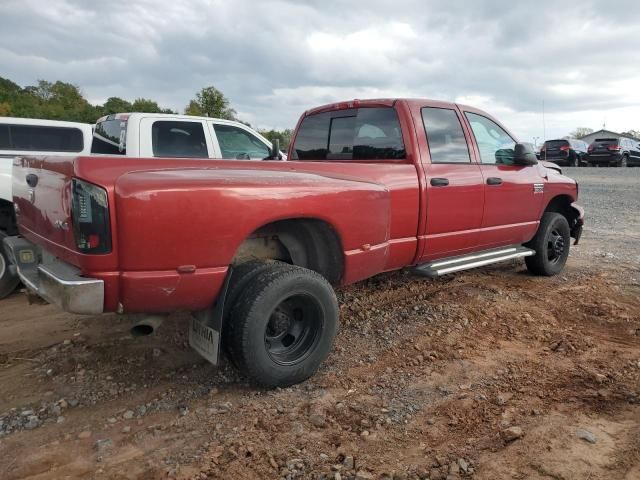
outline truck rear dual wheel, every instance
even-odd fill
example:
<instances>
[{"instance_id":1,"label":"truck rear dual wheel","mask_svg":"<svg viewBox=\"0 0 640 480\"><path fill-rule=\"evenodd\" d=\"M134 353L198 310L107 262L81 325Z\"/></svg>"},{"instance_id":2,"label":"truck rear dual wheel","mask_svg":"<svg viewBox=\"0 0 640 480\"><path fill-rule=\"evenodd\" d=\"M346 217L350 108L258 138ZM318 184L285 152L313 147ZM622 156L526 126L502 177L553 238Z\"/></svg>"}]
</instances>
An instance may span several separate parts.
<instances>
[{"instance_id":1,"label":"truck rear dual wheel","mask_svg":"<svg viewBox=\"0 0 640 480\"><path fill-rule=\"evenodd\" d=\"M339 308L333 288L321 275L311 270L278 262L272 262L263 266L245 266L244 275L237 275L237 286L230 287L228 295L231 310L223 328L223 342L227 343L227 350L233 362L243 374L255 383L270 387L285 387L304 381L316 372L331 350L338 327Z\"/></svg>"},{"instance_id":2,"label":"truck rear dual wheel","mask_svg":"<svg viewBox=\"0 0 640 480\"><path fill-rule=\"evenodd\" d=\"M535 275L548 276L552 276L557 274L563 269L569 254L571 237L570 236L570 228L567 219L561 214L554 212L545 212L542 218L537 232L532 240L525 245L535 251L535 255L524 258L529 272Z\"/></svg>"},{"instance_id":3,"label":"truck rear dual wheel","mask_svg":"<svg viewBox=\"0 0 640 480\"><path fill-rule=\"evenodd\" d=\"M0 236L0 299L3 299L12 293L18 285L20 281L18 276L13 273L10 267L10 262L2 247L2 236Z\"/></svg>"}]
</instances>

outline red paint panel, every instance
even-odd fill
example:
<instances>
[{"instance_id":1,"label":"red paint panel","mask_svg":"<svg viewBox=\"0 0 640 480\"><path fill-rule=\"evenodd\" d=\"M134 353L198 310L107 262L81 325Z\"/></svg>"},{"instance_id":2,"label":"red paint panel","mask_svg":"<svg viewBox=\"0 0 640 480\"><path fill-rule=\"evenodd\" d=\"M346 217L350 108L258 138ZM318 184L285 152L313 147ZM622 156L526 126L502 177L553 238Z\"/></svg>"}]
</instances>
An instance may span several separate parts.
<instances>
[{"instance_id":1,"label":"red paint panel","mask_svg":"<svg viewBox=\"0 0 640 480\"><path fill-rule=\"evenodd\" d=\"M161 313L175 311L195 311L205 309L212 305L224 281L227 271L226 267L220 268L202 269L190 274L180 274L174 271L134 272L124 272L120 279L120 300L126 313Z\"/></svg>"}]
</instances>

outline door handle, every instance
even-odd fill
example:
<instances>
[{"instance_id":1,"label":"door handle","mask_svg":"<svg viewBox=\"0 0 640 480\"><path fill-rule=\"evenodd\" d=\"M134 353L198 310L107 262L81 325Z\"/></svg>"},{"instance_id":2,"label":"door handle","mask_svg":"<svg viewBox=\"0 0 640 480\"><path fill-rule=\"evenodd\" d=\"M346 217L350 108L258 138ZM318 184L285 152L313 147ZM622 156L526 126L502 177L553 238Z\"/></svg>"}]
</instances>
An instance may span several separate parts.
<instances>
[{"instance_id":1,"label":"door handle","mask_svg":"<svg viewBox=\"0 0 640 480\"><path fill-rule=\"evenodd\" d=\"M430 180L430 184L433 186L448 186L449 184L449 180L446 178L431 178Z\"/></svg>"},{"instance_id":2,"label":"door handle","mask_svg":"<svg viewBox=\"0 0 640 480\"><path fill-rule=\"evenodd\" d=\"M486 183L489 185L501 185L502 183L502 179L497 177L489 177L488 179L487 177Z\"/></svg>"}]
</instances>

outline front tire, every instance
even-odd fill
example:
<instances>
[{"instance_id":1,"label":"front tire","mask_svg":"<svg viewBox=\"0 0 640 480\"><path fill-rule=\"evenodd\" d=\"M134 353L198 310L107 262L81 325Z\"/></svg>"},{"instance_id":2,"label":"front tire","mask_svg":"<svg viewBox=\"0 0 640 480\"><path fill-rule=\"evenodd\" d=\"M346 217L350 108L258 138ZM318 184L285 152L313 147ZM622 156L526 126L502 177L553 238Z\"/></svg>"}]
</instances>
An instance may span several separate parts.
<instances>
[{"instance_id":1,"label":"front tire","mask_svg":"<svg viewBox=\"0 0 640 480\"><path fill-rule=\"evenodd\" d=\"M270 268L260 271L247 284L233 306L229 320L233 325L228 331L229 350L238 369L252 381L267 387L285 387L302 382L314 374L330 352L338 327L339 308L333 288L319 273L301 267L275 264Z\"/></svg>"},{"instance_id":2,"label":"front tire","mask_svg":"<svg viewBox=\"0 0 640 480\"><path fill-rule=\"evenodd\" d=\"M535 255L524 258L529 272L535 275L546 276L552 276L558 274L565 266L569 253L571 237L570 236L570 228L567 219L561 214L554 212L545 212L542 218L537 232L532 240L525 245L535 251Z\"/></svg>"}]
</instances>

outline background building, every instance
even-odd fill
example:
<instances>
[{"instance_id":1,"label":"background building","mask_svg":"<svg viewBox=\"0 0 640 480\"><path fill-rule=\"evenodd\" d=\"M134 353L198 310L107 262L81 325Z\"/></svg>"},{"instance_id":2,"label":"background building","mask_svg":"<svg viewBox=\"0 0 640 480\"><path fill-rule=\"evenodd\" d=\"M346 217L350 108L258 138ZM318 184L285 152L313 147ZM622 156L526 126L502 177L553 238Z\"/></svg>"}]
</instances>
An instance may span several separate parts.
<instances>
[{"instance_id":1,"label":"background building","mask_svg":"<svg viewBox=\"0 0 640 480\"><path fill-rule=\"evenodd\" d=\"M592 143L595 139L600 138L618 138L622 137L631 139L635 141L640 141L640 139L634 137L629 135L623 134L618 133L603 129L600 130L578 138L588 144Z\"/></svg>"}]
</instances>

